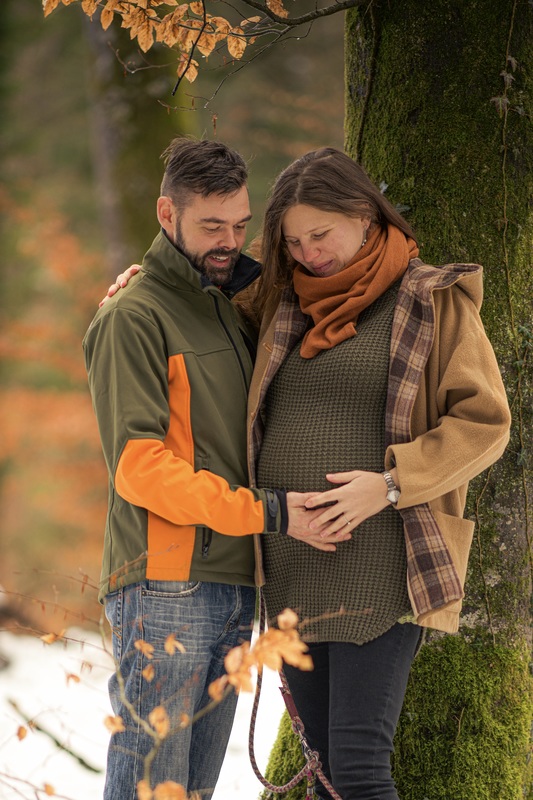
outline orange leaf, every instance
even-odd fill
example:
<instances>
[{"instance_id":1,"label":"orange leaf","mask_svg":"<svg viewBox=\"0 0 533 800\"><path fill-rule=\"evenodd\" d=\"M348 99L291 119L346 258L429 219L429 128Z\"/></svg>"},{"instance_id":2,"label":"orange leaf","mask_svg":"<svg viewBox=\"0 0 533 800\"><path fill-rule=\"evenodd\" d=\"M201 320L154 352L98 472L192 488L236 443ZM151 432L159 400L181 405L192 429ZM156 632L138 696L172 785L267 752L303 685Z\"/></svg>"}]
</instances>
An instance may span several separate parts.
<instances>
[{"instance_id":1,"label":"orange leaf","mask_svg":"<svg viewBox=\"0 0 533 800\"><path fill-rule=\"evenodd\" d=\"M96 11L99 0L82 0L82 9L88 16L92 17Z\"/></svg>"},{"instance_id":2,"label":"orange leaf","mask_svg":"<svg viewBox=\"0 0 533 800\"><path fill-rule=\"evenodd\" d=\"M204 4L201 2L191 2L189 5L192 12L197 15L199 16L203 16L204 12Z\"/></svg>"},{"instance_id":3,"label":"orange leaf","mask_svg":"<svg viewBox=\"0 0 533 800\"><path fill-rule=\"evenodd\" d=\"M70 673L66 674L66 679L67 685L72 681L75 683L80 683L80 679L78 675Z\"/></svg>"},{"instance_id":4,"label":"orange leaf","mask_svg":"<svg viewBox=\"0 0 533 800\"><path fill-rule=\"evenodd\" d=\"M152 682L155 676L155 670L153 664L148 664L146 668L141 672L143 676L147 682Z\"/></svg>"},{"instance_id":5,"label":"orange leaf","mask_svg":"<svg viewBox=\"0 0 533 800\"><path fill-rule=\"evenodd\" d=\"M180 60L177 72L178 76L180 77L184 76L191 84L195 80L198 74L198 62L193 59L191 59L189 63L189 57L182 53L180 55Z\"/></svg>"},{"instance_id":6,"label":"orange leaf","mask_svg":"<svg viewBox=\"0 0 533 800\"><path fill-rule=\"evenodd\" d=\"M278 626L280 630L295 629L298 623L298 616L292 609L286 608L283 612L278 615L277 620Z\"/></svg>"},{"instance_id":7,"label":"orange leaf","mask_svg":"<svg viewBox=\"0 0 533 800\"><path fill-rule=\"evenodd\" d=\"M191 720L190 716L184 713L181 713L179 719L179 728L185 728L189 726L191 722Z\"/></svg>"},{"instance_id":8,"label":"orange leaf","mask_svg":"<svg viewBox=\"0 0 533 800\"><path fill-rule=\"evenodd\" d=\"M17 731L17 738L21 741L25 738L26 738L28 732L27 728L23 726L19 726L18 730Z\"/></svg>"},{"instance_id":9,"label":"orange leaf","mask_svg":"<svg viewBox=\"0 0 533 800\"><path fill-rule=\"evenodd\" d=\"M49 15L59 4L60 0L43 0L43 11L45 17Z\"/></svg>"},{"instance_id":10,"label":"orange leaf","mask_svg":"<svg viewBox=\"0 0 533 800\"><path fill-rule=\"evenodd\" d=\"M229 53L236 59L241 59L247 46L246 40L243 35L243 30L239 26L231 29L231 34L227 38L227 45Z\"/></svg>"},{"instance_id":11,"label":"orange leaf","mask_svg":"<svg viewBox=\"0 0 533 800\"><path fill-rule=\"evenodd\" d=\"M167 638L165 642L164 649L169 655L173 655L177 651L185 655L186 650L183 644L176 639L175 634L170 634Z\"/></svg>"},{"instance_id":12,"label":"orange leaf","mask_svg":"<svg viewBox=\"0 0 533 800\"><path fill-rule=\"evenodd\" d=\"M146 658L150 660L153 658L153 654L155 649L153 645L143 640L136 640L134 644L135 648L141 652Z\"/></svg>"},{"instance_id":13,"label":"orange leaf","mask_svg":"<svg viewBox=\"0 0 533 800\"><path fill-rule=\"evenodd\" d=\"M47 796L54 796L55 794L55 790L50 784L46 783L45 783L43 789L44 787L44 791Z\"/></svg>"},{"instance_id":14,"label":"orange leaf","mask_svg":"<svg viewBox=\"0 0 533 800\"><path fill-rule=\"evenodd\" d=\"M266 4L269 9L278 16L284 18L288 17L289 15L285 9L283 5L282 0L266 0Z\"/></svg>"},{"instance_id":15,"label":"orange leaf","mask_svg":"<svg viewBox=\"0 0 533 800\"><path fill-rule=\"evenodd\" d=\"M155 800L187 800L187 794L185 789L183 786L172 781L167 781L164 783L158 784L155 788L153 796Z\"/></svg>"},{"instance_id":16,"label":"orange leaf","mask_svg":"<svg viewBox=\"0 0 533 800\"><path fill-rule=\"evenodd\" d=\"M219 702L222 700L225 689L228 684L229 680L227 675L223 675L211 683L208 688L208 694L214 701Z\"/></svg>"},{"instance_id":17,"label":"orange leaf","mask_svg":"<svg viewBox=\"0 0 533 800\"><path fill-rule=\"evenodd\" d=\"M51 644L61 639L66 632L64 628L59 634L49 633L44 635L40 637L43 642L47 644Z\"/></svg>"},{"instance_id":18,"label":"orange leaf","mask_svg":"<svg viewBox=\"0 0 533 800\"><path fill-rule=\"evenodd\" d=\"M118 716L106 716L104 720L104 724L108 731L112 734L123 732L126 730L123 723L122 717Z\"/></svg>"},{"instance_id":19,"label":"orange leaf","mask_svg":"<svg viewBox=\"0 0 533 800\"><path fill-rule=\"evenodd\" d=\"M144 780L137 783L137 794L138 800L152 800L153 794L148 782Z\"/></svg>"},{"instance_id":20,"label":"orange leaf","mask_svg":"<svg viewBox=\"0 0 533 800\"><path fill-rule=\"evenodd\" d=\"M166 711L163 706L156 706L150 713L148 717L150 723L162 739L165 738L168 734L170 730L170 722Z\"/></svg>"}]
</instances>

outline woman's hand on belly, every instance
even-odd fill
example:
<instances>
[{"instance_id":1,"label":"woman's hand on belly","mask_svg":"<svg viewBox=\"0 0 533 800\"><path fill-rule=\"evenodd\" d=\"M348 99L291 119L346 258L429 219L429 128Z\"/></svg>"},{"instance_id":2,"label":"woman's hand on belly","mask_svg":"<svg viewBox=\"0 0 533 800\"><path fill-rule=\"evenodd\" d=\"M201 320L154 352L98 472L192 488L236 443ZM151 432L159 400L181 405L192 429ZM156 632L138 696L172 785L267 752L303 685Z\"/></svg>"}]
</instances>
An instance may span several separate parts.
<instances>
[{"instance_id":1,"label":"woman's hand on belly","mask_svg":"<svg viewBox=\"0 0 533 800\"><path fill-rule=\"evenodd\" d=\"M306 507L306 503L315 498L318 505L323 504L324 494L287 492L288 525L287 534L292 537L320 550L333 553L336 549L335 543L341 542L351 538L350 532L346 530L327 533L327 525L319 525L311 529L310 524L318 520L323 509L310 510Z\"/></svg>"},{"instance_id":2,"label":"woman's hand on belly","mask_svg":"<svg viewBox=\"0 0 533 800\"><path fill-rule=\"evenodd\" d=\"M377 514L390 504L387 498L387 486L382 474L364 471L351 471L325 475L328 481L340 485L319 495L314 495L305 501L306 508L312 510L325 503L331 504L320 512L309 524L310 531L319 532L320 537L327 539L333 535L351 531L367 519Z\"/></svg>"}]
</instances>

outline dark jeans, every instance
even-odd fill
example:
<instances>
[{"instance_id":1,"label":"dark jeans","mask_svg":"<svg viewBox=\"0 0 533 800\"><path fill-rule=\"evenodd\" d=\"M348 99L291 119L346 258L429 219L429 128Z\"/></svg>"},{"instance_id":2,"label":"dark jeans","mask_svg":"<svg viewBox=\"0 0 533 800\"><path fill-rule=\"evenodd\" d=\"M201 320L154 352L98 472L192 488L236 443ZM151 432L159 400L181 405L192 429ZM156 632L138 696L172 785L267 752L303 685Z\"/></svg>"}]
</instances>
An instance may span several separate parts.
<instances>
[{"instance_id":1,"label":"dark jeans","mask_svg":"<svg viewBox=\"0 0 533 800\"><path fill-rule=\"evenodd\" d=\"M393 739L404 698L409 672L421 634L420 626L408 624L394 624L388 632L365 645L337 642L310 644L310 651L314 664L314 671L304 672L285 665L284 671L299 714L304 724L307 740L312 749L318 751L324 773L342 800L399 800L391 774L390 756L393 750ZM330 794L317 781L317 792L320 799L329 800Z\"/></svg>"}]
</instances>

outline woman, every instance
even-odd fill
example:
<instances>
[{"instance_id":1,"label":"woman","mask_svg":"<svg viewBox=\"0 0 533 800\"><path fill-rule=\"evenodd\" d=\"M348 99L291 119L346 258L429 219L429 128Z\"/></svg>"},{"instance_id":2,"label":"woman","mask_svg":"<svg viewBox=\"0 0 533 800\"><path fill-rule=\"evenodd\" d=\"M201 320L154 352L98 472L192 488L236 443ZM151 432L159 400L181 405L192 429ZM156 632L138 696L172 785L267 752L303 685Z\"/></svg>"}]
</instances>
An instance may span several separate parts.
<instances>
[{"instance_id":1,"label":"woman","mask_svg":"<svg viewBox=\"0 0 533 800\"><path fill-rule=\"evenodd\" d=\"M422 626L456 632L473 524L462 519L468 481L500 457L508 440L509 412L501 376L478 314L482 293L481 267L473 264L432 267L422 264L412 230L351 158L332 148L323 148L299 158L278 177L267 206L262 240L263 274L258 299L263 319L255 371L250 394L250 461L254 483L310 493L306 507L325 509L309 528L325 535L353 533L351 539L339 543L335 553L318 551L288 537L263 537L266 606L271 620L287 606L299 613L301 636L309 645L314 664L312 673L286 667L285 673L311 748L318 750L326 775L343 800L397 800L389 758L411 664L421 638ZM318 797L330 798L321 786Z\"/></svg>"},{"instance_id":2,"label":"woman","mask_svg":"<svg viewBox=\"0 0 533 800\"><path fill-rule=\"evenodd\" d=\"M397 800L389 758L411 664L426 626L453 633L457 629L473 523L462 518L468 481L500 457L507 443L510 415L498 367L478 314L482 295L482 268L474 264L433 267L421 262L412 230L353 160L335 148L322 148L300 158L280 174L267 205L261 247L264 266L255 306L262 320L256 365L250 393L249 459L252 483L300 492L310 513L309 534L338 539L335 551L319 551L289 537L263 536L266 605L271 621L286 607L294 608L300 618L300 635L309 645L314 664L312 673L286 667L285 673L311 748L318 750L324 772L343 800ZM330 795L320 784L317 796L328 800Z\"/></svg>"}]
</instances>

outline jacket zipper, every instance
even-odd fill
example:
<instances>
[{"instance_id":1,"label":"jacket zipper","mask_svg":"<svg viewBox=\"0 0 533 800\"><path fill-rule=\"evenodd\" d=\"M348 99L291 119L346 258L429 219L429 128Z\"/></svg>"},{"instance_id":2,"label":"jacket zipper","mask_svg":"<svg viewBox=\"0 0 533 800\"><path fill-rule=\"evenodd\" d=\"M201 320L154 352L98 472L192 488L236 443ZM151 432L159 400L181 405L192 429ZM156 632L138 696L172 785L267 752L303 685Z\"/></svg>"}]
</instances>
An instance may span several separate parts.
<instances>
[{"instance_id":1,"label":"jacket zipper","mask_svg":"<svg viewBox=\"0 0 533 800\"><path fill-rule=\"evenodd\" d=\"M230 332L225 323L220 310L217 297L213 295L213 299L215 306L218 318L228 337L236 355L242 373L245 386L247 384L245 368L239 352L235 342Z\"/></svg>"},{"instance_id":2,"label":"jacket zipper","mask_svg":"<svg viewBox=\"0 0 533 800\"><path fill-rule=\"evenodd\" d=\"M212 530L209 528L204 528L202 535L202 547L201 551L202 555L202 559L206 559L208 557L212 539Z\"/></svg>"}]
</instances>

